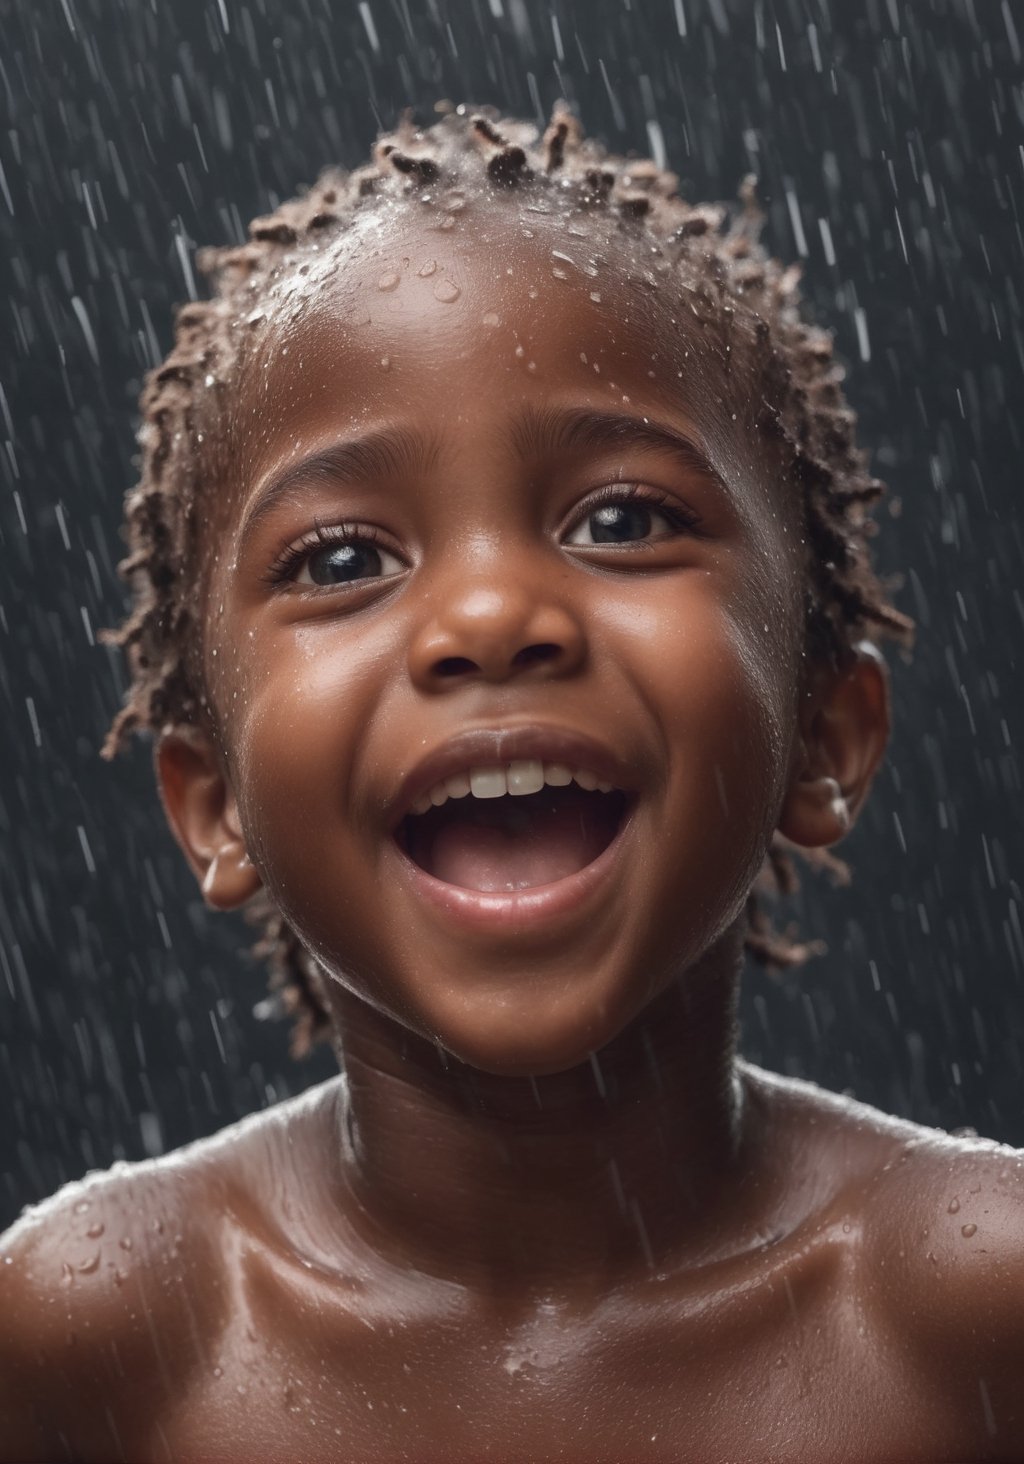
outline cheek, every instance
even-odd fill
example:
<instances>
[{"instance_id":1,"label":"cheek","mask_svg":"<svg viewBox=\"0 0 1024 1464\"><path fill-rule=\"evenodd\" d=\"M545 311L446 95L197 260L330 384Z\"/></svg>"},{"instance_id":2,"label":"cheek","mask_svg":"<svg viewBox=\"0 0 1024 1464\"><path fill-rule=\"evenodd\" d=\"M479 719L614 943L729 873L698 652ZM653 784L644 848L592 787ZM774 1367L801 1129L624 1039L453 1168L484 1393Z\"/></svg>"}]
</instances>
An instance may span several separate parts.
<instances>
[{"instance_id":1,"label":"cheek","mask_svg":"<svg viewBox=\"0 0 1024 1464\"><path fill-rule=\"evenodd\" d=\"M774 630L752 595L743 592L723 597L721 579L713 572L694 571L681 586L667 584L617 618L607 631L619 641L618 661L633 681L632 692L657 709L669 782L662 795L680 812L673 824L680 846L674 856L677 868L686 863L691 880L701 859L707 874L738 885L756 873L775 825L784 790L795 704L792 653L777 617Z\"/></svg>"},{"instance_id":2,"label":"cheek","mask_svg":"<svg viewBox=\"0 0 1024 1464\"><path fill-rule=\"evenodd\" d=\"M306 625L263 642L259 653L238 664L232 700L238 709L232 726L233 774L253 860L281 903L291 905L323 851L318 844L327 828L337 833L353 804L352 789L378 698L381 665L390 664L395 651L382 634L343 635L325 619L319 626Z\"/></svg>"}]
</instances>

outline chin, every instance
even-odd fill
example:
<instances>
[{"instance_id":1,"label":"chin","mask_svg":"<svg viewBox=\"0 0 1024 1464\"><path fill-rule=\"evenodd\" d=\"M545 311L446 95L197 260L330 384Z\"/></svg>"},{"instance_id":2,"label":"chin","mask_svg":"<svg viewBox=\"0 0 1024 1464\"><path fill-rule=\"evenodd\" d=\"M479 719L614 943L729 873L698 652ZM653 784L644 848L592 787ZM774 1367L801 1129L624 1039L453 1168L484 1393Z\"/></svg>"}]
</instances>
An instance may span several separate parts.
<instances>
[{"instance_id":1,"label":"chin","mask_svg":"<svg viewBox=\"0 0 1024 1464\"><path fill-rule=\"evenodd\" d=\"M564 997L553 1006L541 998L534 1001L517 991L515 998L502 1001L492 990L481 1002L473 1002L467 1011L465 1002L458 1013L432 1013L431 1030L434 1040L463 1064L496 1077L540 1078L564 1072L589 1063L592 1054L599 1051L619 1035L632 1018L626 1002L617 1003L618 1020L607 1002L587 1001L578 992L572 1004Z\"/></svg>"}]
</instances>

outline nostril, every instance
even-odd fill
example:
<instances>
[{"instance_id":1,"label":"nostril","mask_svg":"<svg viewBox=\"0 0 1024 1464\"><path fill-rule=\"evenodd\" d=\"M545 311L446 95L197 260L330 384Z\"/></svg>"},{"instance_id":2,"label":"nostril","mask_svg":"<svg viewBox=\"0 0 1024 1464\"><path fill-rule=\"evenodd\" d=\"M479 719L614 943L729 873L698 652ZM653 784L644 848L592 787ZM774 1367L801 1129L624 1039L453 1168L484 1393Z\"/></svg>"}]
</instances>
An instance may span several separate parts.
<instances>
[{"instance_id":1,"label":"nostril","mask_svg":"<svg viewBox=\"0 0 1024 1464\"><path fill-rule=\"evenodd\" d=\"M462 675L475 669L475 664L471 659L460 657L445 657L438 661L436 667L437 674L443 677Z\"/></svg>"},{"instance_id":2,"label":"nostril","mask_svg":"<svg viewBox=\"0 0 1024 1464\"><path fill-rule=\"evenodd\" d=\"M522 648L513 658L513 664L517 666L526 666L549 661L557 658L560 653L560 647L553 643L539 643Z\"/></svg>"}]
</instances>

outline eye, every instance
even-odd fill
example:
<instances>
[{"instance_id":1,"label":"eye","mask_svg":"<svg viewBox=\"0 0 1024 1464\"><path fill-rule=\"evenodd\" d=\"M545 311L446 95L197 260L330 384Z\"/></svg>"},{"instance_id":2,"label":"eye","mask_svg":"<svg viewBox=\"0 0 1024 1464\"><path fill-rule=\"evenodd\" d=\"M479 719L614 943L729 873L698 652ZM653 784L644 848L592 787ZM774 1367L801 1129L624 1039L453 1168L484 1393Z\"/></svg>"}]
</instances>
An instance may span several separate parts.
<instances>
[{"instance_id":1,"label":"eye","mask_svg":"<svg viewBox=\"0 0 1024 1464\"><path fill-rule=\"evenodd\" d=\"M272 568L269 578L274 582L288 581L301 586L320 588L349 585L392 576L402 572L407 566L380 542L378 533L373 527L342 524L325 527L317 523L314 540L286 548Z\"/></svg>"},{"instance_id":2,"label":"eye","mask_svg":"<svg viewBox=\"0 0 1024 1464\"><path fill-rule=\"evenodd\" d=\"M697 525L697 516L679 504L668 505L662 497L651 490L614 485L603 491L597 503L591 502L583 519L565 542L577 548L636 543L648 543L673 536Z\"/></svg>"}]
</instances>

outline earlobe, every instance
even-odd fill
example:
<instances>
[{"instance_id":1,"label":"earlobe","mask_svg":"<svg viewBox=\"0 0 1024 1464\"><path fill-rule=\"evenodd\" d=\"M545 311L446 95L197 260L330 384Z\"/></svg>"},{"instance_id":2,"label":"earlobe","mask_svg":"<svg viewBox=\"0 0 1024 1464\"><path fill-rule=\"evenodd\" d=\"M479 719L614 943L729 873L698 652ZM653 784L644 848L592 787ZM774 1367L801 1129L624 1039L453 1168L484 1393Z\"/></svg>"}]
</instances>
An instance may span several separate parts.
<instances>
[{"instance_id":1,"label":"earlobe","mask_svg":"<svg viewBox=\"0 0 1024 1464\"><path fill-rule=\"evenodd\" d=\"M889 732L889 699L887 671L881 653L867 641L854 648L853 657L839 672L825 671L813 677L800 716L800 734L795 746L789 784L778 823L779 831L793 843L806 848L823 847L838 842L854 824L885 751Z\"/></svg>"},{"instance_id":2,"label":"earlobe","mask_svg":"<svg viewBox=\"0 0 1024 1464\"><path fill-rule=\"evenodd\" d=\"M245 903L261 885L260 877L249 859L233 793L209 739L197 728L171 727L161 732L153 758L162 802L169 825L198 881L206 903L216 909L233 909Z\"/></svg>"}]
</instances>

